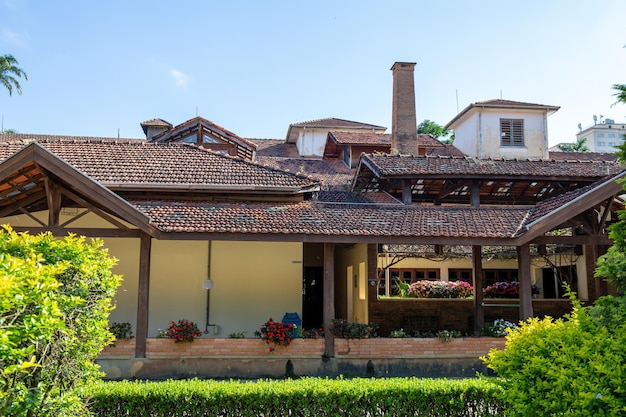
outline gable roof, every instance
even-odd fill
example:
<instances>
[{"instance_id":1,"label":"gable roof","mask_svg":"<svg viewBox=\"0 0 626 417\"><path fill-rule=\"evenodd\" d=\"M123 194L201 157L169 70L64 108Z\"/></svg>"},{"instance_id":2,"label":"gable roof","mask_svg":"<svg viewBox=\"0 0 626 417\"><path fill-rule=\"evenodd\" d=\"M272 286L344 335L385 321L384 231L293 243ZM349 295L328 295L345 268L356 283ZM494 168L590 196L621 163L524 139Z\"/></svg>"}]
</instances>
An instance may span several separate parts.
<instances>
[{"instance_id":1,"label":"gable roof","mask_svg":"<svg viewBox=\"0 0 626 417\"><path fill-rule=\"evenodd\" d=\"M249 160L253 159L256 148L256 144L249 141L222 127L202 117L195 117L153 137L150 141L157 142L169 142L186 141L193 136L200 137L200 141L196 140L190 141L195 143L202 144L206 143L210 147L212 143L220 142L224 144L235 146L236 152L236 156ZM207 141L207 137L211 138Z\"/></svg>"},{"instance_id":2,"label":"gable roof","mask_svg":"<svg viewBox=\"0 0 626 417\"><path fill-rule=\"evenodd\" d=\"M86 176L70 164L37 143L33 142L14 153L0 163L0 217L5 217L32 206L47 210L54 199L50 188L53 184L61 191L58 202L60 210L62 198L66 198L80 204L86 204L92 206L91 211L101 210L114 216L118 216L147 233L155 235L156 231L149 223L149 217L136 209L125 200L97 182ZM60 227L57 225L47 225L51 228Z\"/></svg>"},{"instance_id":3,"label":"gable roof","mask_svg":"<svg viewBox=\"0 0 626 417\"><path fill-rule=\"evenodd\" d=\"M106 187L118 191L141 190L165 190L171 192L208 191L222 191L227 189L232 192L270 192L288 194L296 194L315 190L319 187L315 181L296 173L289 173L218 153L189 144L181 143L154 143L141 141L91 140L45 140L38 143L75 168ZM7 158L24 146L23 142L0 142L0 160Z\"/></svg>"},{"instance_id":4,"label":"gable roof","mask_svg":"<svg viewBox=\"0 0 626 417\"><path fill-rule=\"evenodd\" d=\"M514 110L523 110L540 111L545 112L549 115L559 110L559 106L548 105L499 99L494 99L472 103L470 104L459 113L449 122L444 127L447 129L453 129L457 126L459 121L464 118L464 116L475 109L491 109Z\"/></svg>"}]
</instances>

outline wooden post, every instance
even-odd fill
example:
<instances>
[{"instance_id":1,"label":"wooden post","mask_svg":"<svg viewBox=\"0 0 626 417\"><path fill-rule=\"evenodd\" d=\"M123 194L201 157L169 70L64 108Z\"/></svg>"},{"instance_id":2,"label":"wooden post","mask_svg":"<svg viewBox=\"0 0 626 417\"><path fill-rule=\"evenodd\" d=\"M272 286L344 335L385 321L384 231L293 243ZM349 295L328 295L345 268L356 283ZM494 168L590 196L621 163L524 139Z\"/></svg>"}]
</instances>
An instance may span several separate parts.
<instances>
[{"instance_id":1,"label":"wooden post","mask_svg":"<svg viewBox=\"0 0 626 417\"><path fill-rule=\"evenodd\" d=\"M519 309L520 320L524 321L529 318L533 317L532 294L532 287L530 269L530 253L529 244L525 244L517 248L518 256L518 266L519 288L519 301L520 305Z\"/></svg>"},{"instance_id":2,"label":"wooden post","mask_svg":"<svg viewBox=\"0 0 626 417\"><path fill-rule=\"evenodd\" d=\"M139 269L138 292L137 316L136 331L136 337L135 358L146 358L146 349L148 328L149 304L150 269L151 247L151 236L145 233L141 233L140 240L140 252Z\"/></svg>"},{"instance_id":3,"label":"wooden post","mask_svg":"<svg viewBox=\"0 0 626 417\"><path fill-rule=\"evenodd\" d=\"M477 181L472 181L471 186L471 203L472 207L479 207L480 205L480 183Z\"/></svg>"},{"instance_id":4,"label":"wooden post","mask_svg":"<svg viewBox=\"0 0 626 417\"><path fill-rule=\"evenodd\" d=\"M335 317L335 279L334 275L335 261L335 243L324 243L324 269L323 292L323 314L325 342L325 354L333 358L335 353L334 344L334 337L329 330Z\"/></svg>"},{"instance_id":5,"label":"wooden post","mask_svg":"<svg viewBox=\"0 0 626 417\"><path fill-rule=\"evenodd\" d=\"M411 181L407 179L403 179L405 180L402 180L402 200L404 205L411 205L412 203L412 196Z\"/></svg>"},{"instance_id":6,"label":"wooden post","mask_svg":"<svg viewBox=\"0 0 626 417\"><path fill-rule=\"evenodd\" d=\"M474 330L475 336L480 336L484 323L483 289L483 279L482 256L482 246L477 245L472 246L473 258L473 264L474 308Z\"/></svg>"}]
</instances>

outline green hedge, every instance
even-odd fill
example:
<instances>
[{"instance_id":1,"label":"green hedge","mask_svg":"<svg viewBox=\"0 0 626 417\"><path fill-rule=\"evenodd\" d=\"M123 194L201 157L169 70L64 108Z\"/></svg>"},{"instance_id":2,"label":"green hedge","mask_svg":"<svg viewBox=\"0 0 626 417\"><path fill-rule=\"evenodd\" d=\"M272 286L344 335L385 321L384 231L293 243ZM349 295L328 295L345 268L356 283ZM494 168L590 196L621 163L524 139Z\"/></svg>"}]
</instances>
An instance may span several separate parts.
<instances>
[{"instance_id":1,"label":"green hedge","mask_svg":"<svg viewBox=\"0 0 626 417\"><path fill-rule=\"evenodd\" d=\"M128 381L114 382L104 382L87 387L85 393L90 399L90 409L95 416L150 416L154 417L167 416L235 416L242 417L273 416L409 416L502 416L502 390L488 379L438 380L411 378L367 379L336 379L302 378L298 379L249 381L177 380L158 382Z\"/></svg>"}]
</instances>

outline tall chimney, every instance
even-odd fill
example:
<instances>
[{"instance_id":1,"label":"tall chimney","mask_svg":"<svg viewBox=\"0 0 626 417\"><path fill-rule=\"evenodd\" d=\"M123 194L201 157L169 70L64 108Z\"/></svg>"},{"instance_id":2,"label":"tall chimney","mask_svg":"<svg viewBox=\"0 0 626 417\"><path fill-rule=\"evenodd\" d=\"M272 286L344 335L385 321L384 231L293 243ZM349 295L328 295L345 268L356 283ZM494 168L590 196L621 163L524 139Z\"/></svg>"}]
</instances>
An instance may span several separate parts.
<instances>
[{"instance_id":1,"label":"tall chimney","mask_svg":"<svg viewBox=\"0 0 626 417\"><path fill-rule=\"evenodd\" d=\"M395 62L391 69L393 73L393 97L392 120L392 135L391 150L392 154L405 154L418 155L417 127L415 101L414 70L416 63L400 62Z\"/></svg>"}]
</instances>

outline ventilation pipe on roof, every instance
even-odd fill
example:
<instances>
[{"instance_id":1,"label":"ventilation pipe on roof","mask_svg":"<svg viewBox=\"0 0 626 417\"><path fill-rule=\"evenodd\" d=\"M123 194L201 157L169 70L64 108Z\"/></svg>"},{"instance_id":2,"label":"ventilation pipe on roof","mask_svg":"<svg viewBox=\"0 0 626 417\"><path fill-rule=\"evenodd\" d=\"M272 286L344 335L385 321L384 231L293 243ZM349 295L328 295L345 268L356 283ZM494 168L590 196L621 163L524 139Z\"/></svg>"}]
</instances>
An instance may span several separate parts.
<instances>
[{"instance_id":1,"label":"ventilation pipe on roof","mask_svg":"<svg viewBox=\"0 0 626 417\"><path fill-rule=\"evenodd\" d=\"M391 154L402 154L419 155L418 142L415 100L414 71L415 63L399 62L395 62L391 69L393 73L393 96L392 119L392 131Z\"/></svg>"}]
</instances>

